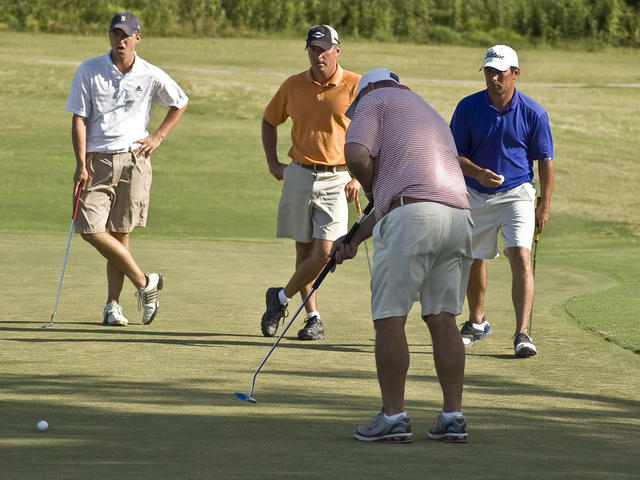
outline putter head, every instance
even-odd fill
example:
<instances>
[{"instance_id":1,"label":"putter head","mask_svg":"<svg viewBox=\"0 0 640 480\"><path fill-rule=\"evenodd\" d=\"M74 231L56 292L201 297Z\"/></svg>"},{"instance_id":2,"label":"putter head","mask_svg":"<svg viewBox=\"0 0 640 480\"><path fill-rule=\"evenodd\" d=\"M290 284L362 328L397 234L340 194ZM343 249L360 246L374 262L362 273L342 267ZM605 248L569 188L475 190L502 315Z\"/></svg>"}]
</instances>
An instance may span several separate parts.
<instances>
[{"instance_id":1,"label":"putter head","mask_svg":"<svg viewBox=\"0 0 640 480\"><path fill-rule=\"evenodd\" d=\"M53 318L55 314L54 312L51 316L50 321L44 324L43 324L41 328L49 328L53 326Z\"/></svg>"},{"instance_id":2,"label":"putter head","mask_svg":"<svg viewBox=\"0 0 640 480\"><path fill-rule=\"evenodd\" d=\"M250 403L257 403L257 400L250 395L245 394L238 392L237 392L233 395L238 399L246 401Z\"/></svg>"}]
</instances>

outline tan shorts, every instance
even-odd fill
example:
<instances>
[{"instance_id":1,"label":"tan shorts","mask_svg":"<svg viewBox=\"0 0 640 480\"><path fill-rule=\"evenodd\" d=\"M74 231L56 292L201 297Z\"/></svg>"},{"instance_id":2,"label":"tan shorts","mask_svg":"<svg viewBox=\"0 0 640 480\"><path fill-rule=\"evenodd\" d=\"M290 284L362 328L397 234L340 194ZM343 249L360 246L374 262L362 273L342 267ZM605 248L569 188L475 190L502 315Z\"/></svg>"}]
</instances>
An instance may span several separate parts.
<instances>
[{"instance_id":1,"label":"tan shorts","mask_svg":"<svg viewBox=\"0 0 640 480\"><path fill-rule=\"evenodd\" d=\"M329 172L316 172L304 168L292 161L284 170L283 177L283 188L278 210L277 237L289 238L302 243L308 243L315 239L334 240L347 233L348 209L344 187L352 179L347 171Z\"/></svg>"},{"instance_id":2,"label":"tan shorts","mask_svg":"<svg viewBox=\"0 0 640 480\"><path fill-rule=\"evenodd\" d=\"M75 223L75 232L80 233L101 233L107 230L115 232L128 233L138 226L145 226L148 212L152 174L150 159L143 156L136 158L131 152L112 154L91 152L87 154L87 162L91 162L94 171L89 180L86 188L82 194Z\"/></svg>"},{"instance_id":3,"label":"tan shorts","mask_svg":"<svg viewBox=\"0 0 640 480\"><path fill-rule=\"evenodd\" d=\"M371 307L373 320L396 316L407 316L414 302L421 301L421 316L447 312L457 316L462 312L470 268L472 261L471 238L472 224L470 212L432 202L420 202L397 207L384 216L375 226L373 231L374 251L371 279Z\"/></svg>"},{"instance_id":4,"label":"tan shorts","mask_svg":"<svg viewBox=\"0 0 640 480\"><path fill-rule=\"evenodd\" d=\"M502 235L505 248L514 247L524 247L530 249L535 227L535 186L531 183L526 183L512 189L496 194L482 194L468 187L469 199L474 225L472 242L473 246L473 257L479 259L492 259L499 256L498 241L498 231Z\"/></svg>"}]
</instances>

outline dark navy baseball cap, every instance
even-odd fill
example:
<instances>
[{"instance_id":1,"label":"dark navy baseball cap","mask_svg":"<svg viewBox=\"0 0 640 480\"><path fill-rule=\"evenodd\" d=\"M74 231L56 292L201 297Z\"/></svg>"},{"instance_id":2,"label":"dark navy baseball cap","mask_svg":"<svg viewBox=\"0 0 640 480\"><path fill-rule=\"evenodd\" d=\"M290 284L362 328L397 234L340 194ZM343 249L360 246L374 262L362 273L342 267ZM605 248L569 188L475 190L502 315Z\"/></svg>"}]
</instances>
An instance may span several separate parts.
<instances>
[{"instance_id":1,"label":"dark navy baseball cap","mask_svg":"<svg viewBox=\"0 0 640 480\"><path fill-rule=\"evenodd\" d=\"M119 12L115 14L111 22L110 28L110 32L116 29L121 29L129 36L135 33L140 32L140 22L137 16L130 12Z\"/></svg>"}]
</instances>

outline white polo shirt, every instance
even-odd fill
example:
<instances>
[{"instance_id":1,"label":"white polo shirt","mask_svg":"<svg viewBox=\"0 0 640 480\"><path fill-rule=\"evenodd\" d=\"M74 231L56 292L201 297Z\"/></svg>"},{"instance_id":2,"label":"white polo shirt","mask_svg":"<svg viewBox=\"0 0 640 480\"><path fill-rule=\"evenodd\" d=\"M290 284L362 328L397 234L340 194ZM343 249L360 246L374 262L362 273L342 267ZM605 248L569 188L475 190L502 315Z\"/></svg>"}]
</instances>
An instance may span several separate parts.
<instances>
[{"instance_id":1,"label":"white polo shirt","mask_svg":"<svg viewBox=\"0 0 640 480\"><path fill-rule=\"evenodd\" d=\"M136 56L132 69L123 75L113 63L109 51L106 55L86 60L78 67L71 85L66 104L65 109L77 115L87 118L87 152L126 152L136 141L149 135L147 128L150 117L151 103L155 103L168 107L182 108L188 101L188 97L173 79L159 68Z\"/></svg>"}]
</instances>

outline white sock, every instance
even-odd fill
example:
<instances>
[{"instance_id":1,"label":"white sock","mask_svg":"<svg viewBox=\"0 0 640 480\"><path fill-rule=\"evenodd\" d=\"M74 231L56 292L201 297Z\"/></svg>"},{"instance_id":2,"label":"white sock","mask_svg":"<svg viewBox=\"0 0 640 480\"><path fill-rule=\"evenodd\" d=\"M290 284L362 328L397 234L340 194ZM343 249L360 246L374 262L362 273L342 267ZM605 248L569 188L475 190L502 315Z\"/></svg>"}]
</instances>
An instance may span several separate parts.
<instances>
[{"instance_id":1,"label":"white sock","mask_svg":"<svg viewBox=\"0 0 640 480\"><path fill-rule=\"evenodd\" d=\"M461 412L441 412L442 415L445 421L447 421L447 422L455 418L462 417L463 417L463 413Z\"/></svg>"},{"instance_id":2,"label":"white sock","mask_svg":"<svg viewBox=\"0 0 640 480\"><path fill-rule=\"evenodd\" d=\"M281 304L283 305L287 305L291 299L286 296L285 293L284 288L280 290L278 296Z\"/></svg>"},{"instance_id":3,"label":"white sock","mask_svg":"<svg viewBox=\"0 0 640 480\"><path fill-rule=\"evenodd\" d=\"M482 331L484 331L485 326L487 325L487 321L486 320L482 320L484 321L480 323L473 323L473 327L477 330Z\"/></svg>"},{"instance_id":4,"label":"white sock","mask_svg":"<svg viewBox=\"0 0 640 480\"><path fill-rule=\"evenodd\" d=\"M406 411L404 411L390 416L386 416L388 415L384 414L385 421L386 420L389 422L394 422L401 419L405 417L407 417L407 415Z\"/></svg>"},{"instance_id":5,"label":"white sock","mask_svg":"<svg viewBox=\"0 0 640 480\"><path fill-rule=\"evenodd\" d=\"M308 313L307 312L306 318L309 319L315 316L319 319L321 318L319 312L317 311L313 311Z\"/></svg>"}]
</instances>

